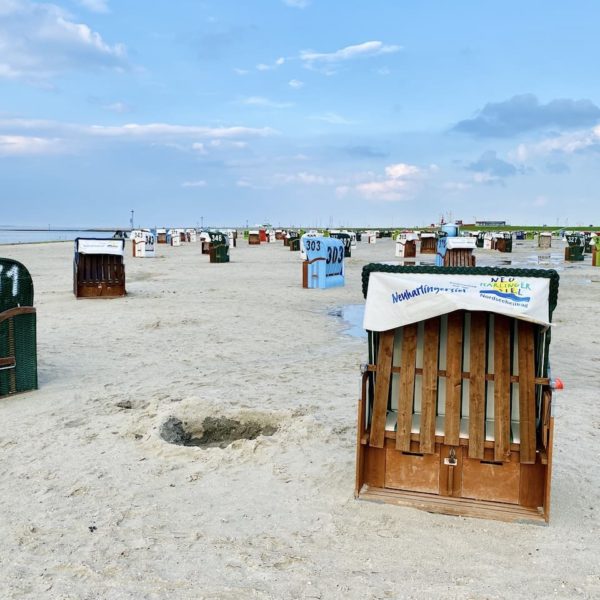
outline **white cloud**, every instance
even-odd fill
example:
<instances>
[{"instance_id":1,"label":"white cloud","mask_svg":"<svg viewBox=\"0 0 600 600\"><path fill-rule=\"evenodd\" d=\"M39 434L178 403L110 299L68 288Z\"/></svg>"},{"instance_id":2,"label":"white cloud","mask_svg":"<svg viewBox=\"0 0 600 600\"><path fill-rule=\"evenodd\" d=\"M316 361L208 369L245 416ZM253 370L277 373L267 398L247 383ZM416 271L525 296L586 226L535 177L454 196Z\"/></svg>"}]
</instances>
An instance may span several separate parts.
<instances>
[{"instance_id":1,"label":"white cloud","mask_svg":"<svg viewBox=\"0 0 600 600\"><path fill-rule=\"evenodd\" d=\"M309 118L316 120L323 121L328 123L333 124L345 125L354 124L355 122L349 120L336 113L332 112L329 112L322 115L316 115Z\"/></svg>"},{"instance_id":2,"label":"white cloud","mask_svg":"<svg viewBox=\"0 0 600 600\"><path fill-rule=\"evenodd\" d=\"M192 144L192 149L199 154L204 155L208 154L204 143L198 142L196 142Z\"/></svg>"},{"instance_id":3,"label":"white cloud","mask_svg":"<svg viewBox=\"0 0 600 600\"><path fill-rule=\"evenodd\" d=\"M256 69L260 71L267 71L277 69L277 68L285 63L285 58L283 57L279 57L279 58L275 60L273 64L260 63L256 65Z\"/></svg>"},{"instance_id":4,"label":"white cloud","mask_svg":"<svg viewBox=\"0 0 600 600\"><path fill-rule=\"evenodd\" d=\"M402 47L395 45L387 45L380 41L370 41L359 44L348 46L335 51L327 53L317 52L310 50L305 50L300 53L300 59L308 63L318 62L333 63L360 58L372 57L377 55L393 53L400 51Z\"/></svg>"},{"instance_id":5,"label":"white cloud","mask_svg":"<svg viewBox=\"0 0 600 600\"><path fill-rule=\"evenodd\" d=\"M246 75L250 72L248 70L239 68L235 68L233 69L236 74L242 76Z\"/></svg>"},{"instance_id":6,"label":"white cloud","mask_svg":"<svg viewBox=\"0 0 600 600\"><path fill-rule=\"evenodd\" d=\"M236 186L240 188L244 188L258 190L264 190L271 189L267 186L258 185L252 182L245 178L242 178L236 181Z\"/></svg>"},{"instance_id":7,"label":"white cloud","mask_svg":"<svg viewBox=\"0 0 600 600\"><path fill-rule=\"evenodd\" d=\"M493 175L487 172L480 172L476 173L472 176L472 180L476 183L484 184L488 184L499 183L503 179L497 175Z\"/></svg>"},{"instance_id":8,"label":"white cloud","mask_svg":"<svg viewBox=\"0 0 600 600\"><path fill-rule=\"evenodd\" d=\"M242 149L247 147L249 143L242 141L233 141L218 139L216 139L209 142L210 146L214 148L223 149Z\"/></svg>"},{"instance_id":9,"label":"white cloud","mask_svg":"<svg viewBox=\"0 0 600 600\"><path fill-rule=\"evenodd\" d=\"M555 153L572 154L595 148L600 148L600 125L587 130L583 130L551 137L536 143L528 144L521 144L509 155L513 160L517 160L521 162L525 162L538 156L544 156Z\"/></svg>"},{"instance_id":10,"label":"white cloud","mask_svg":"<svg viewBox=\"0 0 600 600\"><path fill-rule=\"evenodd\" d=\"M275 174L272 179L276 183L290 184L291 183L298 183L306 185L331 185L335 184L335 180L331 177L305 172L301 172L293 174Z\"/></svg>"},{"instance_id":11,"label":"white cloud","mask_svg":"<svg viewBox=\"0 0 600 600\"><path fill-rule=\"evenodd\" d=\"M385 172L388 177L392 179L396 179L410 177L418 174L421 171L418 167L404 163L398 163L390 165L385 168Z\"/></svg>"},{"instance_id":12,"label":"white cloud","mask_svg":"<svg viewBox=\"0 0 600 600\"><path fill-rule=\"evenodd\" d=\"M133 140L162 143L183 141L190 137L199 140L209 141L214 140L243 141L247 139L265 137L278 133L269 127L257 128L238 126L224 127L211 127L191 125L177 125L165 123L158 123L140 124L132 123L121 125L84 125L45 120L25 119L0 119L0 131L6 134L13 133L17 135L27 134L42 137L50 136L78 138L82 137ZM197 151L202 152L204 145L202 141L197 141L191 147Z\"/></svg>"},{"instance_id":13,"label":"white cloud","mask_svg":"<svg viewBox=\"0 0 600 600\"><path fill-rule=\"evenodd\" d=\"M103 13L105 14L110 12L107 0L76 0L78 4L91 11L97 13Z\"/></svg>"},{"instance_id":14,"label":"white cloud","mask_svg":"<svg viewBox=\"0 0 600 600\"><path fill-rule=\"evenodd\" d=\"M310 0L282 0L284 4L291 7L303 9L310 5Z\"/></svg>"},{"instance_id":15,"label":"white cloud","mask_svg":"<svg viewBox=\"0 0 600 600\"><path fill-rule=\"evenodd\" d=\"M463 182L459 181L449 181L442 184L442 188L450 192L459 192L464 191L472 187L470 183Z\"/></svg>"},{"instance_id":16,"label":"white cloud","mask_svg":"<svg viewBox=\"0 0 600 600\"><path fill-rule=\"evenodd\" d=\"M110 104L104 105L101 107L108 111L114 112L118 114L123 114L131 111L131 107L127 103L121 102L115 102Z\"/></svg>"},{"instance_id":17,"label":"white cloud","mask_svg":"<svg viewBox=\"0 0 600 600\"><path fill-rule=\"evenodd\" d=\"M387 76L391 74L391 70L387 67L383 67L378 69L377 68L376 73L379 75L383 76Z\"/></svg>"},{"instance_id":18,"label":"white cloud","mask_svg":"<svg viewBox=\"0 0 600 600\"><path fill-rule=\"evenodd\" d=\"M250 106L254 106L270 108L288 108L294 105L293 103L285 102L279 102L273 101L267 98L256 96L251 96L253 97L248 97L241 100L242 104Z\"/></svg>"},{"instance_id":19,"label":"white cloud","mask_svg":"<svg viewBox=\"0 0 600 600\"><path fill-rule=\"evenodd\" d=\"M29 136L9 135L0 135L0 156L25 156L55 154L64 150L63 145L63 140L56 138L46 138Z\"/></svg>"},{"instance_id":20,"label":"white cloud","mask_svg":"<svg viewBox=\"0 0 600 600\"><path fill-rule=\"evenodd\" d=\"M211 127L176 125L162 123L144 124L127 124L120 126L103 126L95 125L82 127L82 131L96 136L137 138L171 136L177 137L196 136L212 139L224 139L240 137L262 137L271 135L275 132L267 127L261 128L239 127Z\"/></svg>"},{"instance_id":21,"label":"white cloud","mask_svg":"<svg viewBox=\"0 0 600 600\"><path fill-rule=\"evenodd\" d=\"M404 199L404 193L408 185L408 181L393 179L370 182L356 185L356 189L360 194L369 199L376 200L396 201Z\"/></svg>"},{"instance_id":22,"label":"white cloud","mask_svg":"<svg viewBox=\"0 0 600 600\"><path fill-rule=\"evenodd\" d=\"M296 79L293 79L288 82L288 84L289 86L295 89L299 89L303 87L304 86L304 82L301 81Z\"/></svg>"},{"instance_id":23,"label":"white cloud","mask_svg":"<svg viewBox=\"0 0 600 600\"><path fill-rule=\"evenodd\" d=\"M378 178L374 180L359 183L352 188L360 195L370 200L396 201L400 201L408 199L410 192L414 191L417 180L421 178L425 175L424 171L418 167L404 163L397 163L386 166L385 170L385 178ZM338 193L347 194L350 190L343 186L338 189Z\"/></svg>"},{"instance_id":24,"label":"white cloud","mask_svg":"<svg viewBox=\"0 0 600 600\"><path fill-rule=\"evenodd\" d=\"M57 5L32 2L28 0L3 0L0 4L0 78L23 79L32 81L48 79L60 73L75 69L106 68L122 69L127 66L125 46L121 44L108 44L101 35L84 24L75 22L69 14Z\"/></svg>"},{"instance_id":25,"label":"white cloud","mask_svg":"<svg viewBox=\"0 0 600 600\"><path fill-rule=\"evenodd\" d=\"M182 183L180 187L187 188L198 188L205 187L207 184L205 180L195 180L193 181L187 181Z\"/></svg>"}]
</instances>

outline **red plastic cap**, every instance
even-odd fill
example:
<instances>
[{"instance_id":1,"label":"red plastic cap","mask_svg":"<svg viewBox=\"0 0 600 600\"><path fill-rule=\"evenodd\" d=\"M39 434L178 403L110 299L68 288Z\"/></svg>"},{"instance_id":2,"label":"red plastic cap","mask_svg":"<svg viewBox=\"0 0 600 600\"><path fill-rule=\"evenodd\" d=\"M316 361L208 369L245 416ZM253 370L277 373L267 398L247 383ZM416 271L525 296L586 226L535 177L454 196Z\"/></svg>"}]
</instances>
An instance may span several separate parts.
<instances>
[{"instance_id":1,"label":"red plastic cap","mask_svg":"<svg viewBox=\"0 0 600 600\"><path fill-rule=\"evenodd\" d=\"M561 390L564 389L564 385L561 379L560 378L556 378L553 380L554 386L553 384L553 388L557 390Z\"/></svg>"}]
</instances>

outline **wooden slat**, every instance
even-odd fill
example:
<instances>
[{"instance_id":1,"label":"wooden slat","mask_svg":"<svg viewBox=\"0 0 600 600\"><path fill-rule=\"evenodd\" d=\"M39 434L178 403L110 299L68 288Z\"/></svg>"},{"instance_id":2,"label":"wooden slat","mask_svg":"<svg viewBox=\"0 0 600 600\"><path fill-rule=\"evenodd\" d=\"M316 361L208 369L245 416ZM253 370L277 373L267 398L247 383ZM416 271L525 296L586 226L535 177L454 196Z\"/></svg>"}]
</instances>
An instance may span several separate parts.
<instances>
[{"instance_id":1,"label":"wooden slat","mask_svg":"<svg viewBox=\"0 0 600 600\"><path fill-rule=\"evenodd\" d=\"M546 377L535 377L533 382L537 385L550 385L550 380ZM438 369L437 377L447 377L448 374L446 369ZM495 376L493 373L485 374L485 381L495 381ZM510 383L519 383L519 375L510 375ZM461 374L462 379L470 380L471 376L470 372L463 372ZM392 374L400 374L402 370L401 367L392 367ZM377 365L367 365L367 369L372 372L377 372ZM415 368L415 375L422 375L423 371L422 368Z\"/></svg>"},{"instance_id":2,"label":"wooden slat","mask_svg":"<svg viewBox=\"0 0 600 600\"><path fill-rule=\"evenodd\" d=\"M386 458L386 452L385 448L376 448L368 445L364 450L364 459L363 478L364 484L371 486L383 487L385 484Z\"/></svg>"},{"instance_id":3,"label":"wooden slat","mask_svg":"<svg viewBox=\"0 0 600 600\"><path fill-rule=\"evenodd\" d=\"M364 482L363 476L364 470L364 449L361 442L365 427L365 414L367 395L367 388L368 372L364 371L362 375L361 390L361 396L358 402L357 413L357 436L356 459L356 472L355 497L358 497L358 494Z\"/></svg>"},{"instance_id":4,"label":"wooden slat","mask_svg":"<svg viewBox=\"0 0 600 600\"><path fill-rule=\"evenodd\" d=\"M553 447L554 417L550 417L550 423L548 433L547 462L547 466L545 486L544 497L544 514L546 522L549 521L551 498L552 463Z\"/></svg>"},{"instance_id":5,"label":"wooden slat","mask_svg":"<svg viewBox=\"0 0 600 600\"><path fill-rule=\"evenodd\" d=\"M496 314L494 318L494 371L495 375L494 388L494 461L505 461L510 460L510 384L511 359L510 352L511 348L510 335L512 320L508 317Z\"/></svg>"},{"instance_id":6,"label":"wooden slat","mask_svg":"<svg viewBox=\"0 0 600 600\"><path fill-rule=\"evenodd\" d=\"M439 316L425 321L424 330L423 366L422 387L421 417L420 438L420 452L430 454L435 451L435 436L437 397L437 379L440 324Z\"/></svg>"},{"instance_id":7,"label":"wooden slat","mask_svg":"<svg viewBox=\"0 0 600 600\"><path fill-rule=\"evenodd\" d=\"M413 412L415 372L417 341L417 324L410 324L403 327L403 335L401 361L401 369L399 390L396 441L396 449L403 451L409 451Z\"/></svg>"},{"instance_id":8,"label":"wooden slat","mask_svg":"<svg viewBox=\"0 0 600 600\"><path fill-rule=\"evenodd\" d=\"M484 441L484 449L494 449L494 440ZM385 431L385 439L395 439L397 433L389 431ZM460 438L459 442L459 446L463 446L467 447L469 444L469 438ZM519 444L511 443L510 448L512 452L517 452L521 449ZM444 436L440 435L441 436L436 435L435 440L435 444L444 444ZM420 434L414 432L411 436L411 442L419 442ZM367 444L368 440L366 434L362 443ZM542 458L544 455L541 451Z\"/></svg>"},{"instance_id":9,"label":"wooden slat","mask_svg":"<svg viewBox=\"0 0 600 600\"><path fill-rule=\"evenodd\" d=\"M519 501L519 505L535 508L544 506L544 501L545 479L547 470L545 465L541 461L535 464L524 464L520 466Z\"/></svg>"},{"instance_id":10,"label":"wooden slat","mask_svg":"<svg viewBox=\"0 0 600 600\"><path fill-rule=\"evenodd\" d=\"M391 374L394 338L395 334L394 329L379 333L379 338L378 367L375 387L374 402L371 425L370 445L379 448L383 448L384 442L387 411Z\"/></svg>"},{"instance_id":11,"label":"wooden slat","mask_svg":"<svg viewBox=\"0 0 600 600\"><path fill-rule=\"evenodd\" d=\"M462 385L462 353L464 312L459 311L448 314L448 324L446 358L446 396L445 419L445 444L454 446L459 444Z\"/></svg>"},{"instance_id":12,"label":"wooden slat","mask_svg":"<svg viewBox=\"0 0 600 600\"><path fill-rule=\"evenodd\" d=\"M487 314L479 311L473 311L471 315L470 348L470 373L469 420L469 458L483 459L485 434L485 382L486 360L486 338Z\"/></svg>"},{"instance_id":13,"label":"wooden slat","mask_svg":"<svg viewBox=\"0 0 600 600\"><path fill-rule=\"evenodd\" d=\"M519 383L519 401L521 462L527 464L535 464L536 443L535 420L535 358L534 325L528 322L520 321L518 325L518 345Z\"/></svg>"}]
</instances>

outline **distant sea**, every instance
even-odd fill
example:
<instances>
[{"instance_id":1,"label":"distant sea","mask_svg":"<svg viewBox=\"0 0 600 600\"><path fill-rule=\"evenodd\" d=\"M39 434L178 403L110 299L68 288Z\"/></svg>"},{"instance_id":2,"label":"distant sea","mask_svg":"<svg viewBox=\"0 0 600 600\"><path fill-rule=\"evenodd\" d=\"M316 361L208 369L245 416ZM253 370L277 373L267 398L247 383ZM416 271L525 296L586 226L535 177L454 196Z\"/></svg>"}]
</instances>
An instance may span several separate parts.
<instances>
[{"instance_id":1,"label":"distant sea","mask_svg":"<svg viewBox=\"0 0 600 600\"><path fill-rule=\"evenodd\" d=\"M54 230L32 231L24 231L15 229L13 230L0 230L0 245L12 244L33 243L60 241L71 241L79 237L106 238L112 238L115 232L97 231L76 231Z\"/></svg>"}]
</instances>

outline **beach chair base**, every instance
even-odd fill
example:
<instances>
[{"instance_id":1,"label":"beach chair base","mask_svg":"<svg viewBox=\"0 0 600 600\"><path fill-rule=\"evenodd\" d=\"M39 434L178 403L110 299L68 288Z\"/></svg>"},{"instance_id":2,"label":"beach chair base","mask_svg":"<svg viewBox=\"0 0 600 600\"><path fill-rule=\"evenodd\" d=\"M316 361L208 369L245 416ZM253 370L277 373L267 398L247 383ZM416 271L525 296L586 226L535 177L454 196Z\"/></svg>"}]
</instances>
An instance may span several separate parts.
<instances>
[{"instance_id":1,"label":"beach chair base","mask_svg":"<svg viewBox=\"0 0 600 600\"><path fill-rule=\"evenodd\" d=\"M364 485L357 496L357 499L408 507L420 509L432 513L438 513L455 516L489 519L528 524L546 525L547 523L541 510L537 508L530 508L506 503L483 501L475 501L461 498L443 497L431 494L373 487Z\"/></svg>"},{"instance_id":2,"label":"beach chair base","mask_svg":"<svg viewBox=\"0 0 600 600\"><path fill-rule=\"evenodd\" d=\"M106 254L77 254L74 262L73 293L78 298L111 298L122 297L126 295L126 285L125 268L122 256Z\"/></svg>"},{"instance_id":3,"label":"beach chair base","mask_svg":"<svg viewBox=\"0 0 600 600\"><path fill-rule=\"evenodd\" d=\"M96 283L90 284L76 284L75 296L78 298L114 298L127 296L124 284Z\"/></svg>"},{"instance_id":4,"label":"beach chair base","mask_svg":"<svg viewBox=\"0 0 600 600\"><path fill-rule=\"evenodd\" d=\"M431 512L460 516L492 519L514 522L546 524L549 519L551 465L551 456L538 451L535 464L521 464L519 450L512 450L510 461L503 463L494 461L493 448L486 448L484 460L469 459L467 444L453 447L437 442L433 454L420 453L418 442L411 442L411 452L403 452L396 449L395 433L387 432L384 447L378 448L368 445L368 431L358 442L355 498L360 499L412 507ZM552 443L553 418L549 425L549 443ZM451 455L456 458L455 464L450 465L448 460Z\"/></svg>"}]
</instances>

